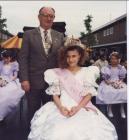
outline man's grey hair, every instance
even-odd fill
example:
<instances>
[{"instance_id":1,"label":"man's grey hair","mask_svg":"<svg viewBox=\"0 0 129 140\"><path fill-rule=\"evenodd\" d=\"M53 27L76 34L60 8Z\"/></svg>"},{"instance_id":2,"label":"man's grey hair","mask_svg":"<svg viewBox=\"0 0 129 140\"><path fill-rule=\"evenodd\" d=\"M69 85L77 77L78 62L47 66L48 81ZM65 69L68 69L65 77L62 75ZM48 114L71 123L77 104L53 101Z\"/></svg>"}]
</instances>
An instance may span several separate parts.
<instances>
[{"instance_id":1,"label":"man's grey hair","mask_svg":"<svg viewBox=\"0 0 129 140\"><path fill-rule=\"evenodd\" d=\"M39 14L41 14L41 12L44 8L48 8L46 7L41 7L39 11ZM51 7L50 7L53 11L55 14L55 9Z\"/></svg>"}]
</instances>

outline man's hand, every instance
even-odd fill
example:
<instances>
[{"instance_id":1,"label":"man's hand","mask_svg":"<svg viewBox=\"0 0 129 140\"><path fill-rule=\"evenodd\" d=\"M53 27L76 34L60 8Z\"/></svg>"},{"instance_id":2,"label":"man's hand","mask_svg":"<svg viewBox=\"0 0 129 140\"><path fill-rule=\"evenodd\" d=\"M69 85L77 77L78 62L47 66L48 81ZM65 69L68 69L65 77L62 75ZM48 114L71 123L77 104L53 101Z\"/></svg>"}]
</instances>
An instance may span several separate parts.
<instances>
[{"instance_id":1,"label":"man's hand","mask_svg":"<svg viewBox=\"0 0 129 140\"><path fill-rule=\"evenodd\" d=\"M22 89L26 92L29 92L30 90L30 85L29 81L25 81L21 82Z\"/></svg>"}]
</instances>

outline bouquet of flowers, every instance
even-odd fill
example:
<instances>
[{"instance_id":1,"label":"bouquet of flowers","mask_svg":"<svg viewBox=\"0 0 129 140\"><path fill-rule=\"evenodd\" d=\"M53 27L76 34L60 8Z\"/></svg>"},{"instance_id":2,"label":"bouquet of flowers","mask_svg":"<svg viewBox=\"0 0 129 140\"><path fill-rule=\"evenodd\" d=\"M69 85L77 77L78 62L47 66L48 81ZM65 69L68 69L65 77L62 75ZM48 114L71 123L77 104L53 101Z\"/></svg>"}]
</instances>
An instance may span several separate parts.
<instances>
[{"instance_id":1,"label":"bouquet of flowers","mask_svg":"<svg viewBox=\"0 0 129 140\"><path fill-rule=\"evenodd\" d=\"M0 76L0 87L3 87L7 85L9 83L7 81Z\"/></svg>"},{"instance_id":2,"label":"bouquet of flowers","mask_svg":"<svg viewBox=\"0 0 129 140\"><path fill-rule=\"evenodd\" d=\"M111 83L112 87L115 87L113 88L118 89L123 88L122 81L118 80L116 81Z\"/></svg>"}]
</instances>

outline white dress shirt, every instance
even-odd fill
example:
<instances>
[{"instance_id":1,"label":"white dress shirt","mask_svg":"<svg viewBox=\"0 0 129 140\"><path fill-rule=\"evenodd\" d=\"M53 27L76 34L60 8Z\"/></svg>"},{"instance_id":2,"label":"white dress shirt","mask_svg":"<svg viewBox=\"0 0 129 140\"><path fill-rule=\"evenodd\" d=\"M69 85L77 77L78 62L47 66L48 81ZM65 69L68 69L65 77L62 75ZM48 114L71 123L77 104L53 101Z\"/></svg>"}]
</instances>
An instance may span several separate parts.
<instances>
[{"instance_id":1,"label":"white dress shirt","mask_svg":"<svg viewBox=\"0 0 129 140\"><path fill-rule=\"evenodd\" d=\"M45 29L43 29L40 25L39 27L42 39L42 44L43 42L44 49L47 55L48 53L49 48L50 49L52 42L51 33L51 29L49 29L47 30L48 34L47 32L47 37L49 41L49 42L46 43L44 37L44 33Z\"/></svg>"}]
</instances>

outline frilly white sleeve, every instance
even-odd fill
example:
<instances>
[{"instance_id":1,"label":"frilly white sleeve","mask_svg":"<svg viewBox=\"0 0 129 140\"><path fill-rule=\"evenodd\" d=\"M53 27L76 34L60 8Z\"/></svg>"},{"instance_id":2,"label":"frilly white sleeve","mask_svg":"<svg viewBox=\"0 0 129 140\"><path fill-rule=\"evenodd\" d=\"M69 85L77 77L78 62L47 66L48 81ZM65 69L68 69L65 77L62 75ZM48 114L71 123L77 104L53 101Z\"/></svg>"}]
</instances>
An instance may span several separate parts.
<instances>
[{"instance_id":1,"label":"frilly white sleeve","mask_svg":"<svg viewBox=\"0 0 129 140\"><path fill-rule=\"evenodd\" d=\"M101 75L104 80L109 80L111 75L111 71L110 71L109 67L105 66L103 67L102 67L101 71Z\"/></svg>"},{"instance_id":2,"label":"frilly white sleeve","mask_svg":"<svg viewBox=\"0 0 129 140\"><path fill-rule=\"evenodd\" d=\"M126 72L127 74L125 67L123 66L121 66L119 72L119 77L120 79L124 79L126 76Z\"/></svg>"},{"instance_id":3,"label":"frilly white sleeve","mask_svg":"<svg viewBox=\"0 0 129 140\"><path fill-rule=\"evenodd\" d=\"M99 93L97 92L98 84L96 83L96 79L100 77L100 71L98 67L96 66L91 66L88 68L90 73L88 73L89 74L88 77L90 78L87 78L87 74L86 70L85 73L85 77L83 83L84 89L81 95L84 96L88 95L86 94L92 94L90 95L95 96Z\"/></svg>"},{"instance_id":4,"label":"frilly white sleeve","mask_svg":"<svg viewBox=\"0 0 129 140\"><path fill-rule=\"evenodd\" d=\"M12 64L12 68L13 76L17 76L16 77L18 76L19 66L19 65L17 61L14 61Z\"/></svg>"},{"instance_id":5,"label":"frilly white sleeve","mask_svg":"<svg viewBox=\"0 0 129 140\"><path fill-rule=\"evenodd\" d=\"M86 82L88 81L84 81L84 88L82 94L81 92L81 96L85 96L89 94L91 94L93 96L97 96L98 92L97 94L97 86L95 85L93 85L89 83Z\"/></svg>"},{"instance_id":6,"label":"frilly white sleeve","mask_svg":"<svg viewBox=\"0 0 129 140\"><path fill-rule=\"evenodd\" d=\"M0 61L0 73L1 75L2 65L2 61Z\"/></svg>"},{"instance_id":7,"label":"frilly white sleeve","mask_svg":"<svg viewBox=\"0 0 129 140\"><path fill-rule=\"evenodd\" d=\"M90 66L92 71L93 72L95 77L94 76L95 80L100 77L100 71L98 67L96 66Z\"/></svg>"},{"instance_id":8,"label":"frilly white sleeve","mask_svg":"<svg viewBox=\"0 0 129 140\"><path fill-rule=\"evenodd\" d=\"M46 93L49 95L60 95L60 85L59 80L57 76L52 69L49 69L45 71L44 76L45 81L47 82L49 86L46 90Z\"/></svg>"}]
</instances>

